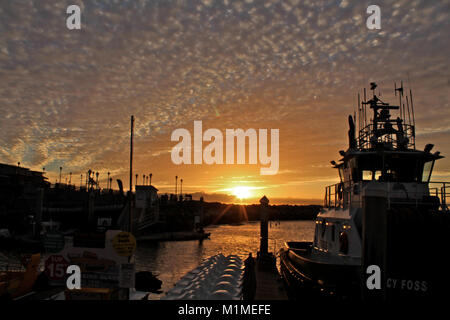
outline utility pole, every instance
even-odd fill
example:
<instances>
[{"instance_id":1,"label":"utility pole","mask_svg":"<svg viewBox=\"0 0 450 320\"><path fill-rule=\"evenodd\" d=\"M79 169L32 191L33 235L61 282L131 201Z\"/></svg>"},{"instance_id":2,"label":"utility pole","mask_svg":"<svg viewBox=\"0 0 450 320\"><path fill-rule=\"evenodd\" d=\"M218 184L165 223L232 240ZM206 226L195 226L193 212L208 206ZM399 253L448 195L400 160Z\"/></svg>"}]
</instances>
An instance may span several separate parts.
<instances>
[{"instance_id":1,"label":"utility pole","mask_svg":"<svg viewBox=\"0 0 450 320\"><path fill-rule=\"evenodd\" d=\"M60 169L59 167L60 171L59 183L61 184L62 179L61 181L62 172L62 168L60 165Z\"/></svg>"}]
</instances>

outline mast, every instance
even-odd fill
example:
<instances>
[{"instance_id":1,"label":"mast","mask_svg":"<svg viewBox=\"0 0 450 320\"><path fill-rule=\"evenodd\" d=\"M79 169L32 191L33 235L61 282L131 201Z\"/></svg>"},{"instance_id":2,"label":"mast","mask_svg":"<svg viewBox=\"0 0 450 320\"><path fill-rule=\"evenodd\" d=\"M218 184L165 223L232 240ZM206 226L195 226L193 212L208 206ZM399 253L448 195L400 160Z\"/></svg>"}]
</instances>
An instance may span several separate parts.
<instances>
[{"instance_id":1,"label":"mast","mask_svg":"<svg viewBox=\"0 0 450 320\"><path fill-rule=\"evenodd\" d=\"M366 113L366 107L365 103L367 102L366 93L366 88L364 88L364 96L363 111L363 115L364 125L363 124L364 128L367 124Z\"/></svg>"},{"instance_id":2,"label":"mast","mask_svg":"<svg viewBox=\"0 0 450 320\"><path fill-rule=\"evenodd\" d=\"M404 105L401 101L401 97L403 97L403 81L401 81L401 85L400 104L399 106L401 107L403 106L402 112L403 114L403 119L406 120L406 117Z\"/></svg>"},{"instance_id":3,"label":"mast","mask_svg":"<svg viewBox=\"0 0 450 320\"><path fill-rule=\"evenodd\" d=\"M410 88L410 92L411 108L413 121L413 125L415 129L415 118L414 114L413 101L412 92Z\"/></svg>"},{"instance_id":4,"label":"mast","mask_svg":"<svg viewBox=\"0 0 450 320\"><path fill-rule=\"evenodd\" d=\"M358 91L358 136L359 138L359 133L361 129L361 115L360 117L361 109L360 98L360 94Z\"/></svg>"},{"instance_id":5,"label":"mast","mask_svg":"<svg viewBox=\"0 0 450 320\"><path fill-rule=\"evenodd\" d=\"M410 127L412 125L411 121L411 117L409 105L409 101L408 96L406 96L406 100L408 115L408 119Z\"/></svg>"},{"instance_id":6,"label":"mast","mask_svg":"<svg viewBox=\"0 0 450 320\"><path fill-rule=\"evenodd\" d=\"M129 232L132 232L132 193L133 165L133 141L134 121L134 117L132 114L131 118L130 139L130 160L129 185Z\"/></svg>"}]
</instances>

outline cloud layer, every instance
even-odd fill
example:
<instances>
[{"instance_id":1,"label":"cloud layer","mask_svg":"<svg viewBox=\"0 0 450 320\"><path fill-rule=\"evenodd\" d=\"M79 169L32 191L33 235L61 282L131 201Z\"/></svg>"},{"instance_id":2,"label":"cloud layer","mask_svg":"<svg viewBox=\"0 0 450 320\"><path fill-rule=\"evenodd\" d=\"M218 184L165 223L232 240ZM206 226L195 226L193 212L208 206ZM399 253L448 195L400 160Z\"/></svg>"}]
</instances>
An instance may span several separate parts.
<instances>
[{"instance_id":1,"label":"cloud layer","mask_svg":"<svg viewBox=\"0 0 450 320\"><path fill-rule=\"evenodd\" d=\"M394 102L393 82L403 80L414 92L419 147L431 142L445 155L450 155L449 69L450 1L380 1L382 30L367 30L366 25L366 4L360 2L277 0L259 1L203 0L37 1L1 1L0 9L0 162L18 163L37 169L44 167L54 181L61 165L65 171L80 175L90 168L101 173L101 179L108 172L127 181L129 126L130 114L136 116L136 169L140 176L152 172L155 185L171 191L175 174L184 177L187 190L212 192L241 183L247 175L251 185L264 186L264 191L277 197L320 198L323 185L333 182L335 174L327 165L339 149L346 148L346 116L354 111L357 92L373 80L380 84L382 98ZM280 174L273 177L260 177L256 166L173 166L170 161L170 133L176 128L184 127L192 130L193 120L203 120L205 128L280 128ZM82 29L71 31L66 28L66 7L77 3L82 9ZM444 158L437 168L442 172L450 172L450 162Z\"/></svg>"}]
</instances>

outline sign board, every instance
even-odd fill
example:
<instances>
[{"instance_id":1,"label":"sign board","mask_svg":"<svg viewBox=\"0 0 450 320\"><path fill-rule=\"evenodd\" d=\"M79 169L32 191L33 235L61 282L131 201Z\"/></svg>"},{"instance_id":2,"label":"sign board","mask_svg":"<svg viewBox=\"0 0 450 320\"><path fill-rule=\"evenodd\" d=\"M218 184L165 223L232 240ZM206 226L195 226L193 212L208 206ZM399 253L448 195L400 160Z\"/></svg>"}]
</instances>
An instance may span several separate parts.
<instances>
[{"instance_id":1,"label":"sign board","mask_svg":"<svg viewBox=\"0 0 450 320\"><path fill-rule=\"evenodd\" d=\"M132 234L128 232L120 232L120 233L116 235L113 239L113 247L115 251L119 256L128 257L132 256L136 248L136 240Z\"/></svg>"},{"instance_id":2,"label":"sign board","mask_svg":"<svg viewBox=\"0 0 450 320\"><path fill-rule=\"evenodd\" d=\"M50 255L45 262L45 272L49 279L53 281L62 282L64 279L66 275L66 271L69 264L67 260L61 255Z\"/></svg>"}]
</instances>

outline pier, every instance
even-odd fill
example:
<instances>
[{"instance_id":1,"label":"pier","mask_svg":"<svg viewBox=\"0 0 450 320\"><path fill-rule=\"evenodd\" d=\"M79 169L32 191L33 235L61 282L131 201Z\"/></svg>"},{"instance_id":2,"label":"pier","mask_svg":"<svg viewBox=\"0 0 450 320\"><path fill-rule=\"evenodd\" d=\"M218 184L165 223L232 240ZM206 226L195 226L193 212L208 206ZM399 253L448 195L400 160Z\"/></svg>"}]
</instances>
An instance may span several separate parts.
<instances>
[{"instance_id":1,"label":"pier","mask_svg":"<svg viewBox=\"0 0 450 320\"><path fill-rule=\"evenodd\" d=\"M254 294L254 300L287 300L288 298L282 279L276 267L276 258L274 254L268 251L268 209L269 199L264 195L260 200L260 250L257 255L256 264L254 271L255 275L254 276L255 285Z\"/></svg>"},{"instance_id":2,"label":"pier","mask_svg":"<svg viewBox=\"0 0 450 320\"><path fill-rule=\"evenodd\" d=\"M258 270L256 267L256 285L255 300L289 300L282 280L278 272L270 272L262 270Z\"/></svg>"}]
</instances>

